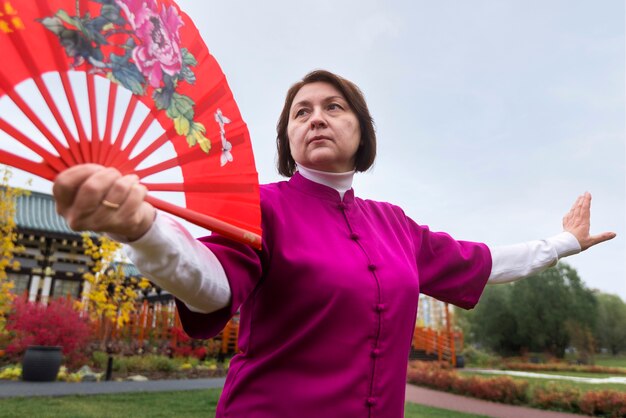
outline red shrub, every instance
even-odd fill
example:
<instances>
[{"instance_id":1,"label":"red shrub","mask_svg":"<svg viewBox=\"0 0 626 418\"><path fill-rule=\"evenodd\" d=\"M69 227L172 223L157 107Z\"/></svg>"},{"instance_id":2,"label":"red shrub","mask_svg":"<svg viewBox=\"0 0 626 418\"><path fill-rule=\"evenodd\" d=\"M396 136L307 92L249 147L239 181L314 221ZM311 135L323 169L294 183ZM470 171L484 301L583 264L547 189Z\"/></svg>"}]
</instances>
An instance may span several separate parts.
<instances>
[{"instance_id":1,"label":"red shrub","mask_svg":"<svg viewBox=\"0 0 626 418\"><path fill-rule=\"evenodd\" d=\"M580 408L582 412L591 415L598 415L614 417L622 417L626 416L626 393L613 390L604 390L602 391L594 391L585 393L580 400Z\"/></svg>"},{"instance_id":2,"label":"red shrub","mask_svg":"<svg viewBox=\"0 0 626 418\"><path fill-rule=\"evenodd\" d=\"M528 384L524 382L517 381L509 377L502 377L486 378L474 376L466 377L458 375L455 371L442 369L439 365L420 362L415 362L411 364L407 374L409 382L420 385L429 387L440 390L452 391L459 394L472 396L477 398L506 403L522 403L526 401L526 392Z\"/></svg>"},{"instance_id":3,"label":"red shrub","mask_svg":"<svg viewBox=\"0 0 626 418\"><path fill-rule=\"evenodd\" d=\"M561 388L557 386L549 386L545 388L538 387L534 391L532 397L532 403L533 405L543 409L552 409L573 412L580 412L580 402L581 394L580 390L573 388Z\"/></svg>"},{"instance_id":4,"label":"red shrub","mask_svg":"<svg viewBox=\"0 0 626 418\"><path fill-rule=\"evenodd\" d=\"M80 317L79 313L73 308L71 302L64 299L57 299L50 301L48 305L27 302L22 298L16 298L13 303L13 308L7 320L6 329L11 333L12 338L6 349L6 354L16 358L20 358L29 345L62 346L65 362L69 367L78 366L87 359L84 352L90 337L90 328L86 319Z\"/></svg>"},{"instance_id":5,"label":"red shrub","mask_svg":"<svg viewBox=\"0 0 626 418\"><path fill-rule=\"evenodd\" d=\"M425 362L415 361L410 363L410 366L408 372L408 380L412 383L441 390L447 390L451 389L455 374L449 370L445 370L440 364L432 362Z\"/></svg>"},{"instance_id":6,"label":"red shrub","mask_svg":"<svg viewBox=\"0 0 626 418\"><path fill-rule=\"evenodd\" d=\"M464 377L458 376L459 381L454 389L459 393L482 399L511 404L522 403L526 401L526 392L528 384L505 376L489 378L479 377Z\"/></svg>"},{"instance_id":7,"label":"red shrub","mask_svg":"<svg viewBox=\"0 0 626 418\"><path fill-rule=\"evenodd\" d=\"M543 409L553 409L574 412L582 412L590 415L616 417L626 417L626 393L614 390L594 391L589 391L583 394L577 389L560 387L556 385L534 389L531 400L527 394L528 383L505 376L489 378L474 376L463 377L452 370L447 370L436 364L421 362L410 362L407 374L408 382L440 390L450 391L460 394L487 400L512 404L527 403Z\"/></svg>"},{"instance_id":8,"label":"red shrub","mask_svg":"<svg viewBox=\"0 0 626 418\"><path fill-rule=\"evenodd\" d=\"M192 339L180 328L176 327L172 327L170 330L171 335L175 337L176 343L170 341L170 347L173 357L194 357L200 360L204 360L208 353L208 350L203 345L203 341Z\"/></svg>"}]
</instances>

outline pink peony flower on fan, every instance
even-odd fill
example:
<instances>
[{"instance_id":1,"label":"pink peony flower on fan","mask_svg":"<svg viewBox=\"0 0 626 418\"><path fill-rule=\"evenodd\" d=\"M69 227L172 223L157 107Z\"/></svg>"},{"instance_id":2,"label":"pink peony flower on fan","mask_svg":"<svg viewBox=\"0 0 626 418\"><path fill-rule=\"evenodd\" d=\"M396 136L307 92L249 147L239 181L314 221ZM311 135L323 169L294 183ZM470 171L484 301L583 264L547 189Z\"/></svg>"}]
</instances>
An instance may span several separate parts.
<instances>
[{"instance_id":1,"label":"pink peony flower on fan","mask_svg":"<svg viewBox=\"0 0 626 418\"><path fill-rule=\"evenodd\" d=\"M182 57L180 43L179 29L183 24L182 18L178 14L177 10L172 5L166 8L163 4L160 14L155 0L114 0L125 13L140 42L134 49L132 53L133 59L138 69L146 78L153 88L160 88L164 73L173 76L180 72L182 67Z\"/></svg>"}]
</instances>

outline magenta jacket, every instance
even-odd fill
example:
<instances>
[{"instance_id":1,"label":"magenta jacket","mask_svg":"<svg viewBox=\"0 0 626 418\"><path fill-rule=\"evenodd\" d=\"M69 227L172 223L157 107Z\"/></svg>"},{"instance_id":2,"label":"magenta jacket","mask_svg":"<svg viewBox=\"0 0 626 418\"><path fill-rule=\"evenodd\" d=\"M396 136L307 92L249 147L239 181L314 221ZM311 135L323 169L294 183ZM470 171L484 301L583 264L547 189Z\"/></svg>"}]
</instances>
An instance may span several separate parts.
<instances>
[{"instance_id":1,"label":"magenta jacket","mask_svg":"<svg viewBox=\"0 0 626 418\"><path fill-rule=\"evenodd\" d=\"M217 417L294 418L403 417L407 365L420 292L465 308L471 308L477 303L491 271L491 255L485 244L454 240L446 233L437 233L415 223L394 205L355 198L353 190L347 191L342 202L335 189L309 181L297 173L289 181L261 186L263 250L258 252L219 236L204 237L200 240L213 251L224 267L232 290L231 306L210 314L193 313L179 302L178 306L184 330L194 338L208 338L217 334L233 314L240 310L239 353L232 359L222 396L218 405Z\"/></svg>"}]
</instances>

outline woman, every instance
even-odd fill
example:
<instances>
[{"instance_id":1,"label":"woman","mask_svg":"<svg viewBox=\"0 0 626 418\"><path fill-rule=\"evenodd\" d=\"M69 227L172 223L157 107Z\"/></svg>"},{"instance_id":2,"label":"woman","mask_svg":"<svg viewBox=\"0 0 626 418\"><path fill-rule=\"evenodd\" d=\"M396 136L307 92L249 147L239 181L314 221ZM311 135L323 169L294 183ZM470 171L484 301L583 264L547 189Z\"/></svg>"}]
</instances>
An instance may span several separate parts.
<instances>
[{"instance_id":1,"label":"woman","mask_svg":"<svg viewBox=\"0 0 626 418\"><path fill-rule=\"evenodd\" d=\"M253 417L399 417L403 415L406 369L420 292L468 309L476 304L486 284L515 280L554 265L558 259L614 237L613 233L589 236L590 194L581 195L564 219L565 232L546 240L490 249L485 244L454 240L448 234L432 232L408 218L400 208L387 203L357 199L351 186L354 171L366 171L375 160L376 140L372 120L363 96L354 84L327 71L314 71L289 90L277 127L278 170L291 180L261 187L263 250L258 251L215 235L195 241L184 228L143 201L145 190L134 176L122 176L114 170L92 165L78 166L60 174L53 187L58 209L72 228L102 231L129 243L128 255L147 277L177 296L177 303L185 331L195 338L213 337L237 310L241 312L239 345L242 352L233 358L218 410L218 416Z\"/></svg>"}]
</instances>

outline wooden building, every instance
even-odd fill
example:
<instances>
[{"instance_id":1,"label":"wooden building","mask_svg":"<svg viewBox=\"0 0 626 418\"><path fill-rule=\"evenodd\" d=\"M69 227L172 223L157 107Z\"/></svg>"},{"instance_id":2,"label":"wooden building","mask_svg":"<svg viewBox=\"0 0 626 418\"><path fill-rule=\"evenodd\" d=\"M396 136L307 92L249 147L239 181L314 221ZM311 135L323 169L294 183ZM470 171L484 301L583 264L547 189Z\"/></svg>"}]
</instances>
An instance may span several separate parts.
<instances>
[{"instance_id":1,"label":"wooden building","mask_svg":"<svg viewBox=\"0 0 626 418\"><path fill-rule=\"evenodd\" d=\"M62 297L68 294L75 298L80 298L83 286L83 275L89 268L91 258L83 254L82 238L80 234L70 229L64 219L56 213L54 200L51 195L32 191L28 194L17 198L15 222L18 235L18 245L24 246L24 251L15 254L14 258L21 264L18 271L7 270L8 278L14 281L15 285L14 291L19 294L27 292L31 301L39 300L44 301L51 297Z\"/></svg>"},{"instance_id":2,"label":"wooden building","mask_svg":"<svg viewBox=\"0 0 626 418\"><path fill-rule=\"evenodd\" d=\"M16 208L16 227L18 235L18 245L24 246L24 251L15 254L14 258L19 262L20 268L16 271L8 269L7 274L15 285L14 292L18 294L28 293L29 300L46 302L50 298L64 297L81 298L86 283L82 276L90 269L92 261L90 257L85 255L81 233L71 230L63 218L57 214L53 197L48 194L32 191L27 195L18 197ZM133 264L121 263L126 277L139 277L140 273ZM146 295L152 300L170 296L165 294L161 297L153 291ZM98 234L92 233L93 238Z\"/></svg>"}]
</instances>

